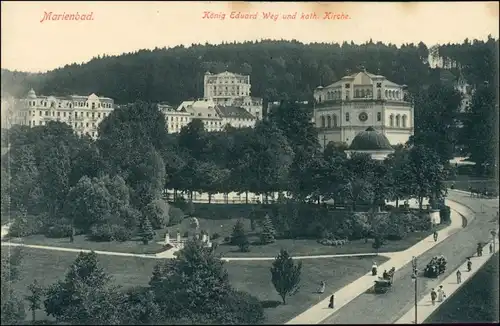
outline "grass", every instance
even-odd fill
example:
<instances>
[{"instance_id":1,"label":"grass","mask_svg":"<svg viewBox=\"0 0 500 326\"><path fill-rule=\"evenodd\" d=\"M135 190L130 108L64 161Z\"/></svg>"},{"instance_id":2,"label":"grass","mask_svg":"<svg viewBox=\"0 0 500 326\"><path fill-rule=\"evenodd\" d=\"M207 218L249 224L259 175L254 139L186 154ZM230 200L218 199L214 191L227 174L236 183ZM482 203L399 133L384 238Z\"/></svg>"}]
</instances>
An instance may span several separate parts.
<instances>
[{"instance_id":1,"label":"grass","mask_svg":"<svg viewBox=\"0 0 500 326\"><path fill-rule=\"evenodd\" d=\"M280 305L280 298L274 289L270 280L270 273L271 261L234 261L224 264L229 274L231 284L237 289L249 292L259 298L265 308L266 324L273 324L284 323L344 286L367 273L375 260L379 265L387 259L381 256L376 257L361 257L326 259L303 260L301 287L296 295L288 299L287 305ZM21 280L12 284L15 290L20 296L28 294L27 286L36 278L43 286L47 286L63 278L69 266L76 259L76 254L72 253L28 248L22 248L23 256L21 268ZM114 277L114 282L126 288L136 286L146 286L151 276L153 268L158 260L154 259L100 255L98 259L106 271ZM327 289L323 295L316 294L320 281L326 281ZM38 310L36 319L48 319L43 310ZM3 246L2 256L10 250ZM27 315L28 320L31 315Z\"/></svg>"},{"instance_id":2,"label":"grass","mask_svg":"<svg viewBox=\"0 0 500 326\"><path fill-rule=\"evenodd\" d=\"M148 245L144 245L140 239L134 239L129 241L121 242L116 241L104 242L89 241L85 235L78 235L74 237L74 243L70 242L69 238L48 238L43 235L34 235L21 238L10 238L8 241L33 245L37 245L83 249L101 251L121 252L125 253L146 254L152 254L164 251L167 249L162 244L156 243L164 241L165 230L157 230L156 235L154 240L149 242Z\"/></svg>"},{"instance_id":3,"label":"grass","mask_svg":"<svg viewBox=\"0 0 500 326\"><path fill-rule=\"evenodd\" d=\"M490 192L498 192L498 183L495 179L490 179L475 177L472 178L468 176L457 176L456 180L446 182L448 186L454 185L454 189L465 191L469 191L470 186L474 189L482 190L484 189Z\"/></svg>"},{"instance_id":4,"label":"grass","mask_svg":"<svg viewBox=\"0 0 500 326\"><path fill-rule=\"evenodd\" d=\"M293 255L299 256L308 255L327 255L340 254L371 253L375 251L372 247L372 241L355 240L341 247L337 247L321 245L315 239L278 239L275 243L264 245L259 245L259 234L250 231L250 223L249 219L243 219L244 226L247 232L251 243L250 252L244 253L240 252L238 247L223 243L224 238L230 237L237 219L205 219L199 218L199 230L208 231L211 236L216 233L220 236L215 240L220 244L217 248L217 253L221 253L227 257L274 257L282 249L286 249ZM164 242L165 232L170 232L171 239L175 239L178 230L183 238L186 231L191 236L195 231L190 225L189 217L177 225L168 227L161 230L157 230L155 239L147 245L143 245L141 241L111 242L100 242L90 241L83 235L75 236L74 242L70 243L68 238L56 239L46 237L42 235L35 235L22 238L12 238L11 242L21 242L26 244L52 246L104 251L123 252L142 254L152 254L161 252L166 250L163 245L157 242ZM388 241L378 252L392 252L405 250L430 235L432 231L409 233L405 239L397 241Z\"/></svg>"},{"instance_id":5,"label":"grass","mask_svg":"<svg viewBox=\"0 0 500 326\"><path fill-rule=\"evenodd\" d=\"M497 253L475 274L471 280L467 283L452 296L443 303L424 323L499 323L498 295L499 289L499 272L498 263L499 255Z\"/></svg>"}]
</instances>

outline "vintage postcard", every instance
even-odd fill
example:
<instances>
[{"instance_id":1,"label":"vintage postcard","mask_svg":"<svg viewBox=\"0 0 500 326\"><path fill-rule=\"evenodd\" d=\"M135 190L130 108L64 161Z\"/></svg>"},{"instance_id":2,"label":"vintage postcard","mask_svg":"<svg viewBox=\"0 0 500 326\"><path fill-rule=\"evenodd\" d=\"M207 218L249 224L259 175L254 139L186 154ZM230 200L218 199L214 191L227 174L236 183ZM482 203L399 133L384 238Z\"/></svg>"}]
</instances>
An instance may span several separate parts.
<instances>
[{"instance_id":1,"label":"vintage postcard","mask_svg":"<svg viewBox=\"0 0 500 326\"><path fill-rule=\"evenodd\" d=\"M389 2L59 1L1 1L1 324L175 325L198 324L358 324L499 323L499 190L498 185L499 93L499 2Z\"/></svg>"}]
</instances>

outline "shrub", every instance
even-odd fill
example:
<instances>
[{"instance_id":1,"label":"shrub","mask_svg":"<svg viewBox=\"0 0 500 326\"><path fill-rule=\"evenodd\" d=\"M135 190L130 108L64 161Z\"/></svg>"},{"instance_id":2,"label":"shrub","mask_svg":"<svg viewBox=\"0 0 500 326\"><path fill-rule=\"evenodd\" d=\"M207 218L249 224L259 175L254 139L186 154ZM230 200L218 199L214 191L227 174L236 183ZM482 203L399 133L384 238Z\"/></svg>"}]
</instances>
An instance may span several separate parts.
<instances>
[{"instance_id":1,"label":"shrub","mask_svg":"<svg viewBox=\"0 0 500 326\"><path fill-rule=\"evenodd\" d=\"M261 233L260 238L262 244L267 244L275 242L275 236L276 232L269 216L267 214L262 222L262 229Z\"/></svg>"},{"instance_id":2,"label":"shrub","mask_svg":"<svg viewBox=\"0 0 500 326\"><path fill-rule=\"evenodd\" d=\"M178 197L173 201L173 205L178 208L182 210L183 211L185 211L187 203L184 197Z\"/></svg>"},{"instance_id":3,"label":"shrub","mask_svg":"<svg viewBox=\"0 0 500 326\"><path fill-rule=\"evenodd\" d=\"M214 240L220 238L220 235L218 233L214 233L213 235L212 233L211 240Z\"/></svg>"},{"instance_id":4,"label":"shrub","mask_svg":"<svg viewBox=\"0 0 500 326\"><path fill-rule=\"evenodd\" d=\"M139 234L140 237L143 242L143 244L147 245L150 241L154 239L155 233L151 224L148 218L144 216L143 217L140 227Z\"/></svg>"},{"instance_id":5,"label":"shrub","mask_svg":"<svg viewBox=\"0 0 500 326\"><path fill-rule=\"evenodd\" d=\"M124 206L119 208L119 219L121 223L119 224L123 224L127 228L132 230L133 229L137 228L138 224L142 217L142 213L139 211L129 206Z\"/></svg>"},{"instance_id":6,"label":"shrub","mask_svg":"<svg viewBox=\"0 0 500 326\"><path fill-rule=\"evenodd\" d=\"M224 240L225 243L230 243L231 242L231 238L229 237L225 237Z\"/></svg>"},{"instance_id":7,"label":"shrub","mask_svg":"<svg viewBox=\"0 0 500 326\"><path fill-rule=\"evenodd\" d=\"M43 222L43 218L44 214L38 216L28 215L24 217L20 216L16 217L10 227L8 235L12 237L24 237L32 235L42 233L44 226Z\"/></svg>"},{"instance_id":8,"label":"shrub","mask_svg":"<svg viewBox=\"0 0 500 326\"><path fill-rule=\"evenodd\" d=\"M407 235L407 231L406 226L399 222L391 222L393 223L389 223L388 228L386 231L387 232L386 239L391 240L400 240L404 239Z\"/></svg>"},{"instance_id":9,"label":"shrub","mask_svg":"<svg viewBox=\"0 0 500 326\"><path fill-rule=\"evenodd\" d=\"M185 216L185 214L180 208L170 205L169 214L170 219L168 225L169 226L176 225L181 223Z\"/></svg>"},{"instance_id":10,"label":"shrub","mask_svg":"<svg viewBox=\"0 0 500 326\"><path fill-rule=\"evenodd\" d=\"M264 311L261 302L255 297L248 293L234 290L229 295L226 300L222 303L224 307L223 312L219 316L217 322L224 324L230 324L234 325L241 324L253 325L260 324L264 321Z\"/></svg>"},{"instance_id":11,"label":"shrub","mask_svg":"<svg viewBox=\"0 0 500 326\"><path fill-rule=\"evenodd\" d=\"M130 240L132 236L132 234L131 230L123 226L119 225L113 225L112 228L112 238L117 241L121 241L122 242Z\"/></svg>"},{"instance_id":12,"label":"shrub","mask_svg":"<svg viewBox=\"0 0 500 326\"><path fill-rule=\"evenodd\" d=\"M187 231L185 231L183 235L184 238L188 238L189 236L189 232Z\"/></svg>"},{"instance_id":13,"label":"shrub","mask_svg":"<svg viewBox=\"0 0 500 326\"><path fill-rule=\"evenodd\" d=\"M151 224L154 229L160 229L169 224L169 207L167 202L161 199L157 199L152 201L144 207L143 211L143 215L149 219Z\"/></svg>"},{"instance_id":14,"label":"shrub","mask_svg":"<svg viewBox=\"0 0 500 326\"><path fill-rule=\"evenodd\" d=\"M94 241L112 241L114 237L114 230L112 226L108 224L96 224L91 227L90 231L89 238Z\"/></svg>"},{"instance_id":15,"label":"shrub","mask_svg":"<svg viewBox=\"0 0 500 326\"><path fill-rule=\"evenodd\" d=\"M319 222L320 221L314 221L307 226L306 232L306 236L313 238L322 238L324 237L324 233L327 232L326 228L324 224Z\"/></svg>"},{"instance_id":16,"label":"shrub","mask_svg":"<svg viewBox=\"0 0 500 326\"><path fill-rule=\"evenodd\" d=\"M44 234L46 237L51 238L63 238L68 237L72 234L73 230L73 227L69 224L68 224L63 221L62 221L57 224L55 224L47 228Z\"/></svg>"}]
</instances>

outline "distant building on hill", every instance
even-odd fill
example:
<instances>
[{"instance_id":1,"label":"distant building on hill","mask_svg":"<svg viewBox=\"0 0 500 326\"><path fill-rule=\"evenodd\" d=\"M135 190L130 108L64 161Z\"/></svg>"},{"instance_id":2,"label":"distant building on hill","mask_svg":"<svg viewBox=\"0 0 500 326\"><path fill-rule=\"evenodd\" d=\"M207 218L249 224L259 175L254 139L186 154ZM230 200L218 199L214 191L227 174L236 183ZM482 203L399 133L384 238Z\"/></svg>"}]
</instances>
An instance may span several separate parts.
<instances>
[{"instance_id":1,"label":"distant building on hill","mask_svg":"<svg viewBox=\"0 0 500 326\"><path fill-rule=\"evenodd\" d=\"M251 89L250 76L233 73L227 71L217 74L213 74L207 71L204 76L204 98L213 101L215 104L229 106L242 107L259 120L262 119L262 107L263 103L262 98L254 97L251 96Z\"/></svg>"},{"instance_id":2,"label":"distant building on hill","mask_svg":"<svg viewBox=\"0 0 500 326\"><path fill-rule=\"evenodd\" d=\"M402 144L406 143L414 132L414 109L409 100L405 85L399 85L388 80L384 76L371 74L365 71L361 71L344 77L340 80L326 87L318 86L314 92L315 103L314 112L315 125L318 129L319 141L323 148L331 141L338 143L344 142L349 145L358 133L364 131L370 126L385 136L391 145Z\"/></svg>"},{"instance_id":3,"label":"distant building on hill","mask_svg":"<svg viewBox=\"0 0 500 326\"><path fill-rule=\"evenodd\" d=\"M75 95L61 96L46 96L36 95L35 91L31 89L25 98L20 99L17 106L15 123L32 127L45 125L49 121L59 121L64 122L73 128L76 134L81 135L86 134L96 139L98 132L98 126L114 109L114 100L107 97L100 97L95 94L87 96Z\"/></svg>"}]
</instances>

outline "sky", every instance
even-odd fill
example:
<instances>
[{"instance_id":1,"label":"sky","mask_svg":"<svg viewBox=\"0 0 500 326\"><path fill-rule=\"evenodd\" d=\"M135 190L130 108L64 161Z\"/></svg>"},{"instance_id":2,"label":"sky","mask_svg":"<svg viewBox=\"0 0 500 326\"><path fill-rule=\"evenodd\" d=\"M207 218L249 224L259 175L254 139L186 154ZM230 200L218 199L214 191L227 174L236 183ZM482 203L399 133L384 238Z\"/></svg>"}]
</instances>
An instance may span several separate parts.
<instances>
[{"instance_id":1,"label":"sky","mask_svg":"<svg viewBox=\"0 0 500 326\"><path fill-rule=\"evenodd\" d=\"M316 42L335 42L352 41L360 43L370 40L396 44L423 42L429 46L441 43L460 43L466 38L486 39L489 34L498 39L499 5L495 2L400 2L382 3L370 2L332 3L294 2L162 2L148 1L126 2L87 2L1 1L1 67L7 69L34 72L42 72L76 62L81 63L103 54L113 55L158 47L188 46L194 43L212 43L267 39L295 39L305 43ZM231 12L256 15L255 19L230 19ZM63 20L64 14L82 16L91 20ZM301 19L302 14L317 14L317 19ZM265 12L278 16L277 20L263 18ZM335 19L324 19L325 12L330 12ZM204 18L209 11L214 18ZM290 13L294 19L283 19Z\"/></svg>"}]
</instances>

